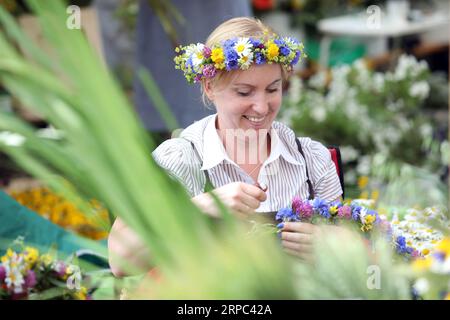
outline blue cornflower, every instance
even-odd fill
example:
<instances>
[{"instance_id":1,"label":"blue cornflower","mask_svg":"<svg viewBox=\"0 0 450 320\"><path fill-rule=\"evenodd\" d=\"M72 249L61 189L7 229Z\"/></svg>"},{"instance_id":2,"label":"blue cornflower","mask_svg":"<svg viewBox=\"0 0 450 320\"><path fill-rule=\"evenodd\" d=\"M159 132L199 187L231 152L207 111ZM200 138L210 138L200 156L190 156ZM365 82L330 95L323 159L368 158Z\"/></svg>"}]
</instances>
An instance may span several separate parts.
<instances>
[{"instance_id":1,"label":"blue cornflower","mask_svg":"<svg viewBox=\"0 0 450 320\"><path fill-rule=\"evenodd\" d=\"M277 213L275 218L276 220L285 221L299 221L297 214L290 208L281 208Z\"/></svg>"},{"instance_id":2,"label":"blue cornflower","mask_svg":"<svg viewBox=\"0 0 450 320\"><path fill-rule=\"evenodd\" d=\"M254 56L256 64L263 64L267 61L266 60L264 56L261 52L255 52L255 55Z\"/></svg>"},{"instance_id":3,"label":"blue cornflower","mask_svg":"<svg viewBox=\"0 0 450 320\"><path fill-rule=\"evenodd\" d=\"M396 240L396 248L398 253L401 254L407 253L410 254L412 253L413 249L407 246L406 244L406 240L404 236L399 236Z\"/></svg>"},{"instance_id":4,"label":"blue cornflower","mask_svg":"<svg viewBox=\"0 0 450 320\"><path fill-rule=\"evenodd\" d=\"M253 47L255 48L259 47L262 43L260 40L252 38L249 39L249 40Z\"/></svg>"},{"instance_id":5,"label":"blue cornflower","mask_svg":"<svg viewBox=\"0 0 450 320\"><path fill-rule=\"evenodd\" d=\"M325 200L324 200L317 198L313 201L313 207L315 212L316 212L320 215L326 218L330 218L329 208Z\"/></svg>"},{"instance_id":6,"label":"blue cornflower","mask_svg":"<svg viewBox=\"0 0 450 320\"><path fill-rule=\"evenodd\" d=\"M353 205L352 208L352 219L356 221L359 221L360 219L360 215L362 208L362 207L357 205Z\"/></svg>"},{"instance_id":7,"label":"blue cornflower","mask_svg":"<svg viewBox=\"0 0 450 320\"><path fill-rule=\"evenodd\" d=\"M298 62L298 61L300 57L300 51L297 51L295 56L291 63L289 64L294 65Z\"/></svg>"}]
</instances>

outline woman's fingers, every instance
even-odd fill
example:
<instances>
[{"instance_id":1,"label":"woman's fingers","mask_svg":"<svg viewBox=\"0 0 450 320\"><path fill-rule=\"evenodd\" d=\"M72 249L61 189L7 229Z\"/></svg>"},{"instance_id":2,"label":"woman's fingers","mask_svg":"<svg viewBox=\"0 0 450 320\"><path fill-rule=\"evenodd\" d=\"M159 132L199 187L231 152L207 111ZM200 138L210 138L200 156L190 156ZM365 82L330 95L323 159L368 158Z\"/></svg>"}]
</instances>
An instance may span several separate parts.
<instances>
[{"instance_id":1,"label":"woman's fingers","mask_svg":"<svg viewBox=\"0 0 450 320\"><path fill-rule=\"evenodd\" d=\"M306 244L308 245L312 245L313 241L312 237L310 234L306 234L295 232L288 232L285 231L281 232L281 239L285 241L300 243Z\"/></svg>"},{"instance_id":2,"label":"woman's fingers","mask_svg":"<svg viewBox=\"0 0 450 320\"><path fill-rule=\"evenodd\" d=\"M240 195L240 201L244 204L251 208L251 209L255 210L259 207L261 202L257 199L245 193L244 193Z\"/></svg>"},{"instance_id":3,"label":"woman's fingers","mask_svg":"<svg viewBox=\"0 0 450 320\"><path fill-rule=\"evenodd\" d=\"M287 241L283 240L282 243L283 248L288 249L295 251L299 253L312 253L313 251L313 246L309 244L305 244L296 242Z\"/></svg>"},{"instance_id":4,"label":"woman's fingers","mask_svg":"<svg viewBox=\"0 0 450 320\"><path fill-rule=\"evenodd\" d=\"M284 222L283 225L282 229L283 231L287 231L301 233L308 234L312 234L316 232L317 227L309 223L299 222Z\"/></svg>"},{"instance_id":5,"label":"woman's fingers","mask_svg":"<svg viewBox=\"0 0 450 320\"><path fill-rule=\"evenodd\" d=\"M261 202L264 202L267 198L267 196L265 192L256 186L249 184L245 183L241 183L242 190L247 194L252 197L257 199Z\"/></svg>"}]
</instances>

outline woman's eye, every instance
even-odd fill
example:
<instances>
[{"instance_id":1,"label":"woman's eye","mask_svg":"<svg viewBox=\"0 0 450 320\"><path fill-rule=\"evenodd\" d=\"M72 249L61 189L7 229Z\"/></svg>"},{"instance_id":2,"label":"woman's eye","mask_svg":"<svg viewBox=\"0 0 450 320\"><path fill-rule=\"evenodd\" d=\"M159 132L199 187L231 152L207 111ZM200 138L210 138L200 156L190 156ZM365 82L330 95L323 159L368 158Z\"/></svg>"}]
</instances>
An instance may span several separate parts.
<instances>
[{"instance_id":1,"label":"woman's eye","mask_svg":"<svg viewBox=\"0 0 450 320\"><path fill-rule=\"evenodd\" d=\"M270 89L266 90L270 93L273 93L278 91L278 88L274 88L276 89Z\"/></svg>"},{"instance_id":2,"label":"woman's eye","mask_svg":"<svg viewBox=\"0 0 450 320\"><path fill-rule=\"evenodd\" d=\"M249 92L242 92L238 91L238 93L237 91L238 95L243 96L247 96L251 93Z\"/></svg>"}]
</instances>

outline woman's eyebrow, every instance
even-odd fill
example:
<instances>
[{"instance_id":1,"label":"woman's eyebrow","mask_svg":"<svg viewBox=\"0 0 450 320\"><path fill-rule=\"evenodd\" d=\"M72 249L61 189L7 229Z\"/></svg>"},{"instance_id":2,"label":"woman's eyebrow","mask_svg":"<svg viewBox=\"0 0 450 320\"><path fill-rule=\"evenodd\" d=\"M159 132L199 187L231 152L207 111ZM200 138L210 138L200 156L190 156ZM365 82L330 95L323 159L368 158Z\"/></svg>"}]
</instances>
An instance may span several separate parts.
<instances>
[{"instance_id":1,"label":"woman's eyebrow","mask_svg":"<svg viewBox=\"0 0 450 320\"><path fill-rule=\"evenodd\" d=\"M236 87L239 86L245 86L253 88L255 88L255 86L247 83L236 83L232 85ZM268 87L282 80L280 79L282 78L280 78L275 80L266 87Z\"/></svg>"}]
</instances>

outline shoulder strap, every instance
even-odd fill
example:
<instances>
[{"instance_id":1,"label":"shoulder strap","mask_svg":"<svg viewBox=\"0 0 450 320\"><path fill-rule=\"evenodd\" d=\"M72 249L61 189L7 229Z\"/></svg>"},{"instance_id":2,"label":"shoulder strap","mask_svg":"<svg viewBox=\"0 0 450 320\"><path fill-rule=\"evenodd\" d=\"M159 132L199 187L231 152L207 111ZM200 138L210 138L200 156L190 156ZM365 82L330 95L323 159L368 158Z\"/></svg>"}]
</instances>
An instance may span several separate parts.
<instances>
[{"instance_id":1,"label":"shoulder strap","mask_svg":"<svg viewBox=\"0 0 450 320\"><path fill-rule=\"evenodd\" d=\"M301 143L300 142L298 138L295 138L296 143L298 148L298 150L305 160L305 166L307 178L307 182L309 190L309 195L308 199L310 200L314 199L315 195L315 193L311 182L309 176L307 163L306 158L302 149Z\"/></svg>"},{"instance_id":2,"label":"shoulder strap","mask_svg":"<svg viewBox=\"0 0 450 320\"><path fill-rule=\"evenodd\" d=\"M211 181L207 170L204 170L204 173L206 182L204 188L204 192L208 192L214 189L214 187ZM199 166L201 167L203 163L203 161L200 156L193 142L189 140L188 140L190 143L201 165Z\"/></svg>"}]
</instances>

